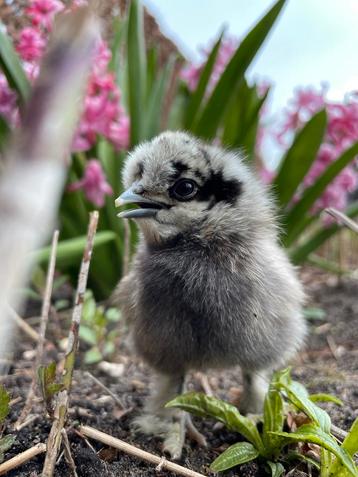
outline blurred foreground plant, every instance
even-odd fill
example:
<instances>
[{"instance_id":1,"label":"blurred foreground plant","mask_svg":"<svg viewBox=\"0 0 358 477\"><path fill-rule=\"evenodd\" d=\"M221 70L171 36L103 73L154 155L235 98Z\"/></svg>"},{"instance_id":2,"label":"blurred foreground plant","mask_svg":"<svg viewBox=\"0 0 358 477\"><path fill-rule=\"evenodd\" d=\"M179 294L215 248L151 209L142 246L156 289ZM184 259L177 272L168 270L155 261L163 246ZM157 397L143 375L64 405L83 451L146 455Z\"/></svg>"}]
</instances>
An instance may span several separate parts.
<instances>
[{"instance_id":1,"label":"blurred foreground plant","mask_svg":"<svg viewBox=\"0 0 358 477\"><path fill-rule=\"evenodd\" d=\"M350 432L341 446L331 434L331 421L329 415L314 402L328 400L340 403L337 399L329 395L309 395L306 389L299 383L291 379L289 368L273 375L264 403L264 410L262 418L262 431L257 430L256 422L252 418L241 415L237 407L228 403L201 393L188 393L174 399L168 403L166 407L175 407L201 417L212 417L220 421L229 429L242 435L247 441L236 443L224 451L211 465L211 469L215 471L222 471L258 458L263 460L272 476L278 477L285 471L284 464L291 460L303 460L321 470L321 477L358 475L358 469L352 458L354 453L358 451L358 417L353 425ZM305 454L302 446L295 449L288 445L293 443L301 443L316 444L321 447L320 458L320 464ZM289 432L282 432L288 421L288 415L295 424ZM298 413L304 413L304 418Z\"/></svg>"},{"instance_id":2,"label":"blurred foreground plant","mask_svg":"<svg viewBox=\"0 0 358 477\"><path fill-rule=\"evenodd\" d=\"M9 450L15 441L15 436L11 435L2 436L3 428L3 423L9 413L10 409L9 403L10 401L10 397L8 393L0 383L0 465L4 459L4 453Z\"/></svg>"}]
</instances>

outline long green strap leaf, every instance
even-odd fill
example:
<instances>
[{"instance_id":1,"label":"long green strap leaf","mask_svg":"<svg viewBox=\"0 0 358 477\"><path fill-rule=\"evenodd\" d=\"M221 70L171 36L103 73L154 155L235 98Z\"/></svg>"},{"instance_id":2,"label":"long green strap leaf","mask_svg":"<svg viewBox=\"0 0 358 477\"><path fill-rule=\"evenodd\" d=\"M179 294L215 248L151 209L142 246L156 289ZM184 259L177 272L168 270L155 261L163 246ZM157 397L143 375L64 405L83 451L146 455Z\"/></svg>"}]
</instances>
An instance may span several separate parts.
<instances>
[{"instance_id":1,"label":"long green strap leaf","mask_svg":"<svg viewBox=\"0 0 358 477\"><path fill-rule=\"evenodd\" d=\"M211 51L201 74L195 91L192 94L188 102L184 119L184 127L189 130L195 122L210 79L217 57L219 49L220 49L223 35L222 32L217 41Z\"/></svg>"},{"instance_id":2,"label":"long green strap leaf","mask_svg":"<svg viewBox=\"0 0 358 477\"><path fill-rule=\"evenodd\" d=\"M248 462L255 459L259 456L259 452L251 443L247 442L239 442L229 447L211 464L210 469L216 472L226 470L238 465Z\"/></svg>"},{"instance_id":3,"label":"long green strap leaf","mask_svg":"<svg viewBox=\"0 0 358 477\"><path fill-rule=\"evenodd\" d=\"M305 261L309 255L322 245L323 243L343 227L336 224L322 228L321 228L312 236L303 243L292 249L289 253L291 259L295 264L299 264ZM346 215L351 218L358 216L358 201L352 204L346 211Z\"/></svg>"},{"instance_id":4,"label":"long green strap leaf","mask_svg":"<svg viewBox=\"0 0 358 477\"><path fill-rule=\"evenodd\" d=\"M287 0L279 0L248 34L237 49L220 78L195 126L192 131L203 138L214 138L225 111L235 91L235 85L239 83L271 29L284 5Z\"/></svg>"},{"instance_id":5,"label":"long green strap leaf","mask_svg":"<svg viewBox=\"0 0 358 477\"><path fill-rule=\"evenodd\" d=\"M287 230L287 236L285 240L285 244L291 244L302 230L300 226L306 214L314 203L322 194L331 181L358 155L358 142L342 153L342 154L338 159L328 166L326 170L319 177L312 186L306 189L298 203L289 211L286 218Z\"/></svg>"},{"instance_id":6,"label":"long green strap leaf","mask_svg":"<svg viewBox=\"0 0 358 477\"><path fill-rule=\"evenodd\" d=\"M291 201L298 187L306 175L315 159L323 138L325 132L327 120L327 116L325 111L321 110L312 117L298 133L292 145L285 155L278 173L273 184L273 188L280 204L283 208Z\"/></svg>"},{"instance_id":7,"label":"long green strap leaf","mask_svg":"<svg viewBox=\"0 0 358 477\"><path fill-rule=\"evenodd\" d=\"M30 91L30 84L21 65L19 58L8 35L6 35L4 26L0 23L0 67L7 79L9 84L19 95L21 102L24 103L28 98Z\"/></svg>"},{"instance_id":8,"label":"long green strap leaf","mask_svg":"<svg viewBox=\"0 0 358 477\"><path fill-rule=\"evenodd\" d=\"M128 73L128 82L127 86L128 90L129 106L129 110L131 122L130 134L131 146L133 146L140 142L144 137L144 123L145 101L146 71L146 58L143 23L143 9L140 0L133 0L130 2L128 22L127 49Z\"/></svg>"}]
</instances>

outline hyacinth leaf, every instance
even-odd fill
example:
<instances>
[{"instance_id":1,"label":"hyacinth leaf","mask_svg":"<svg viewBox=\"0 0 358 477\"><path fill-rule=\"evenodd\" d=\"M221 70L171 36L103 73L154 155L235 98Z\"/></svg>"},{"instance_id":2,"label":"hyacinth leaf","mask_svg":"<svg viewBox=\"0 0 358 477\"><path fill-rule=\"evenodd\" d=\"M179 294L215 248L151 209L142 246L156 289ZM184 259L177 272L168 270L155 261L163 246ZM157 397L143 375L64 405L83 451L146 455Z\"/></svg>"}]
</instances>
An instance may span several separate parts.
<instances>
[{"instance_id":1,"label":"hyacinth leaf","mask_svg":"<svg viewBox=\"0 0 358 477\"><path fill-rule=\"evenodd\" d=\"M9 136L10 130L10 128L6 120L0 115L0 151L4 151L7 140Z\"/></svg>"},{"instance_id":2,"label":"hyacinth leaf","mask_svg":"<svg viewBox=\"0 0 358 477\"><path fill-rule=\"evenodd\" d=\"M325 110L321 110L312 117L298 133L295 138L292 145L285 155L283 159L277 175L273 183L273 189L279 203L282 207L286 207L292 199L297 189L306 175L314 161L323 139L327 123L327 115Z\"/></svg>"},{"instance_id":3,"label":"hyacinth leaf","mask_svg":"<svg viewBox=\"0 0 358 477\"><path fill-rule=\"evenodd\" d=\"M272 477L279 477L284 473L285 469L282 464L278 462L274 462L268 461L267 463L270 468Z\"/></svg>"},{"instance_id":4,"label":"hyacinth leaf","mask_svg":"<svg viewBox=\"0 0 358 477\"><path fill-rule=\"evenodd\" d=\"M285 221L286 225L286 236L284 239L284 243L289 246L298 236L303 230L301 226L306 214L316 201L322 194L326 188L338 175L358 154L358 143L355 144L342 153L342 155L331 164L327 168L315 181L313 185L305 189L305 190L300 199L287 214Z\"/></svg>"},{"instance_id":5,"label":"hyacinth leaf","mask_svg":"<svg viewBox=\"0 0 358 477\"><path fill-rule=\"evenodd\" d=\"M253 460L259 456L259 452L251 443L247 442L240 442L231 446L227 449L217 458L214 461L210 466L210 470L217 472L226 470L236 466Z\"/></svg>"},{"instance_id":6,"label":"hyacinth leaf","mask_svg":"<svg viewBox=\"0 0 358 477\"><path fill-rule=\"evenodd\" d=\"M4 454L11 448L14 443L16 439L14 435L9 435L2 437L0 440L0 464L3 462L4 458Z\"/></svg>"},{"instance_id":7,"label":"hyacinth leaf","mask_svg":"<svg viewBox=\"0 0 358 477\"><path fill-rule=\"evenodd\" d=\"M8 414L10 410L9 404L10 400L10 396L8 392L6 390L3 385L0 384L0 424L2 424L2 423Z\"/></svg>"},{"instance_id":8,"label":"hyacinth leaf","mask_svg":"<svg viewBox=\"0 0 358 477\"><path fill-rule=\"evenodd\" d=\"M151 89L147 109L145 121L145 139L149 139L160 133L162 112L165 96L168 89L170 80L172 76L175 62L174 63L174 58L170 58L166 65L159 73L156 78L153 86Z\"/></svg>"},{"instance_id":9,"label":"hyacinth leaf","mask_svg":"<svg viewBox=\"0 0 358 477\"><path fill-rule=\"evenodd\" d=\"M322 447L320 454L320 477L329 477L330 468L332 461L332 457L333 457L332 453L327 450L323 448Z\"/></svg>"},{"instance_id":10,"label":"hyacinth leaf","mask_svg":"<svg viewBox=\"0 0 358 477\"><path fill-rule=\"evenodd\" d=\"M333 453L337 458L353 476L358 477L358 471L350 455L344 448L339 446L335 439L329 434L325 432L319 427L314 425L307 424L298 428L296 432L291 433L283 432L277 432L275 434L286 438L286 443L295 442L307 442L316 444Z\"/></svg>"},{"instance_id":11,"label":"hyacinth leaf","mask_svg":"<svg viewBox=\"0 0 358 477\"><path fill-rule=\"evenodd\" d=\"M23 104L28 99L30 91L30 84L21 65L20 60L14 49L11 39L4 32L6 29L2 23L0 23L0 67L6 77L9 84L19 95L20 100Z\"/></svg>"},{"instance_id":12,"label":"hyacinth leaf","mask_svg":"<svg viewBox=\"0 0 358 477\"><path fill-rule=\"evenodd\" d=\"M235 406L205 394L192 392L177 397L165 405L168 407L174 407L179 408L185 411L201 417L212 417L225 424L228 429L238 432L241 434L261 452L263 449L263 443L255 424L253 421L246 417L241 415L239 411Z\"/></svg>"},{"instance_id":13,"label":"hyacinth leaf","mask_svg":"<svg viewBox=\"0 0 358 477\"><path fill-rule=\"evenodd\" d=\"M202 137L210 139L215 137L217 131L227 107L231 102L236 89L236 85L240 83L245 73L270 31L284 5L287 0L279 0L245 37L230 60L214 89L196 123L193 127L193 132Z\"/></svg>"},{"instance_id":14,"label":"hyacinth leaf","mask_svg":"<svg viewBox=\"0 0 358 477\"><path fill-rule=\"evenodd\" d=\"M127 85L129 109L131 123L130 134L131 147L140 142L145 136L144 126L145 96L146 80L146 57L144 33L143 22L143 8L140 0L134 0L130 2L128 20L127 45L127 61L128 72Z\"/></svg>"},{"instance_id":15,"label":"hyacinth leaf","mask_svg":"<svg viewBox=\"0 0 358 477\"><path fill-rule=\"evenodd\" d=\"M290 461L295 460L299 460L305 462L313 467L318 470L320 469L320 466L318 462L312 458L308 457L308 456L297 451L291 450L290 450L285 457L286 457L286 459Z\"/></svg>"},{"instance_id":16,"label":"hyacinth leaf","mask_svg":"<svg viewBox=\"0 0 358 477\"><path fill-rule=\"evenodd\" d=\"M318 249L322 244L340 230L342 226L335 224L330 225L332 226L323 227L318 230L301 244L288 251L291 259L294 264L299 264L305 261L311 253ZM355 218L358 214L358 200L349 206L345 213L350 218Z\"/></svg>"},{"instance_id":17,"label":"hyacinth leaf","mask_svg":"<svg viewBox=\"0 0 358 477\"><path fill-rule=\"evenodd\" d=\"M316 402L331 402L341 406L343 405L343 402L338 398L332 395L324 393L319 393L315 394L310 394L309 397L311 401Z\"/></svg>"},{"instance_id":18,"label":"hyacinth leaf","mask_svg":"<svg viewBox=\"0 0 358 477\"><path fill-rule=\"evenodd\" d=\"M324 431L328 433L330 432L331 422L329 415L322 409L313 402L310 399L308 392L304 386L296 381L290 380L289 382L285 377L282 379L278 379L277 384L277 388L285 391L287 397L295 406L306 414L313 421L321 427Z\"/></svg>"},{"instance_id":19,"label":"hyacinth leaf","mask_svg":"<svg viewBox=\"0 0 358 477\"><path fill-rule=\"evenodd\" d=\"M73 239L64 240L59 242L57 252L57 263L59 267L64 267L68 265L73 265L73 262L81 259L86 241L86 235L81 237L77 237ZM94 242L94 249L98 248L115 240L116 234L111 231L101 231L96 234ZM51 247L47 246L33 253L33 259L38 263L42 265L47 264L49 260L51 251Z\"/></svg>"},{"instance_id":20,"label":"hyacinth leaf","mask_svg":"<svg viewBox=\"0 0 358 477\"><path fill-rule=\"evenodd\" d=\"M208 57L204 67L201 73L197 86L195 90L190 96L186 109L184 120L184 128L190 130L195 121L197 117L210 80L217 57L221 45L224 31L219 36L218 40L214 45Z\"/></svg>"}]
</instances>

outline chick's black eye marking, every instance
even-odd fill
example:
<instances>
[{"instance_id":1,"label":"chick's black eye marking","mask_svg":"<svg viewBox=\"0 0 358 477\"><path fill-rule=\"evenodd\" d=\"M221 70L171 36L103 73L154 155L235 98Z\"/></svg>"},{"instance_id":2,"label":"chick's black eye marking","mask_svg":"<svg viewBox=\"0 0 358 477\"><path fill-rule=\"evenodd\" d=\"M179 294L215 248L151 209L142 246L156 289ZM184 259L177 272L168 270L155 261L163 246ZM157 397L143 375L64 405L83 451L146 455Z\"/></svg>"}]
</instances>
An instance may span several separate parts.
<instances>
[{"instance_id":1,"label":"chick's black eye marking","mask_svg":"<svg viewBox=\"0 0 358 477\"><path fill-rule=\"evenodd\" d=\"M186 201L191 199L197 194L198 188L196 182L190 179L179 179L169 190L170 196L180 201Z\"/></svg>"}]
</instances>

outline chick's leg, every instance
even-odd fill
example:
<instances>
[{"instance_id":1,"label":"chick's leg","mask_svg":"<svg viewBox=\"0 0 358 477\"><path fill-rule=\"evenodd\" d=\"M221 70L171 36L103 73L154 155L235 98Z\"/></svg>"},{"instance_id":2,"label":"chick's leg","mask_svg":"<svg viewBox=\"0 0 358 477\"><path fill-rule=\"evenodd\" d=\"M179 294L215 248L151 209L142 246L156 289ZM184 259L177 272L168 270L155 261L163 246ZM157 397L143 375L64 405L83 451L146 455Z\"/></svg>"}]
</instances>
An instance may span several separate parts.
<instances>
[{"instance_id":1,"label":"chick's leg","mask_svg":"<svg viewBox=\"0 0 358 477\"><path fill-rule=\"evenodd\" d=\"M168 453L174 459L179 459L181 456L187 430L191 438L195 440L201 445L206 445L205 439L195 428L191 421L190 416L186 413L177 409L171 408L164 408L165 404L176 396L185 392L185 380L184 376L179 376L157 375L151 395L146 404L144 414L135 419L134 424L137 429L146 434L152 434L164 438L163 451Z\"/></svg>"},{"instance_id":2,"label":"chick's leg","mask_svg":"<svg viewBox=\"0 0 358 477\"><path fill-rule=\"evenodd\" d=\"M263 406L265 395L268 389L271 372L266 370L262 371L247 371L243 370L243 393L240 399L239 406L240 411L245 414L259 414L263 412Z\"/></svg>"}]
</instances>

